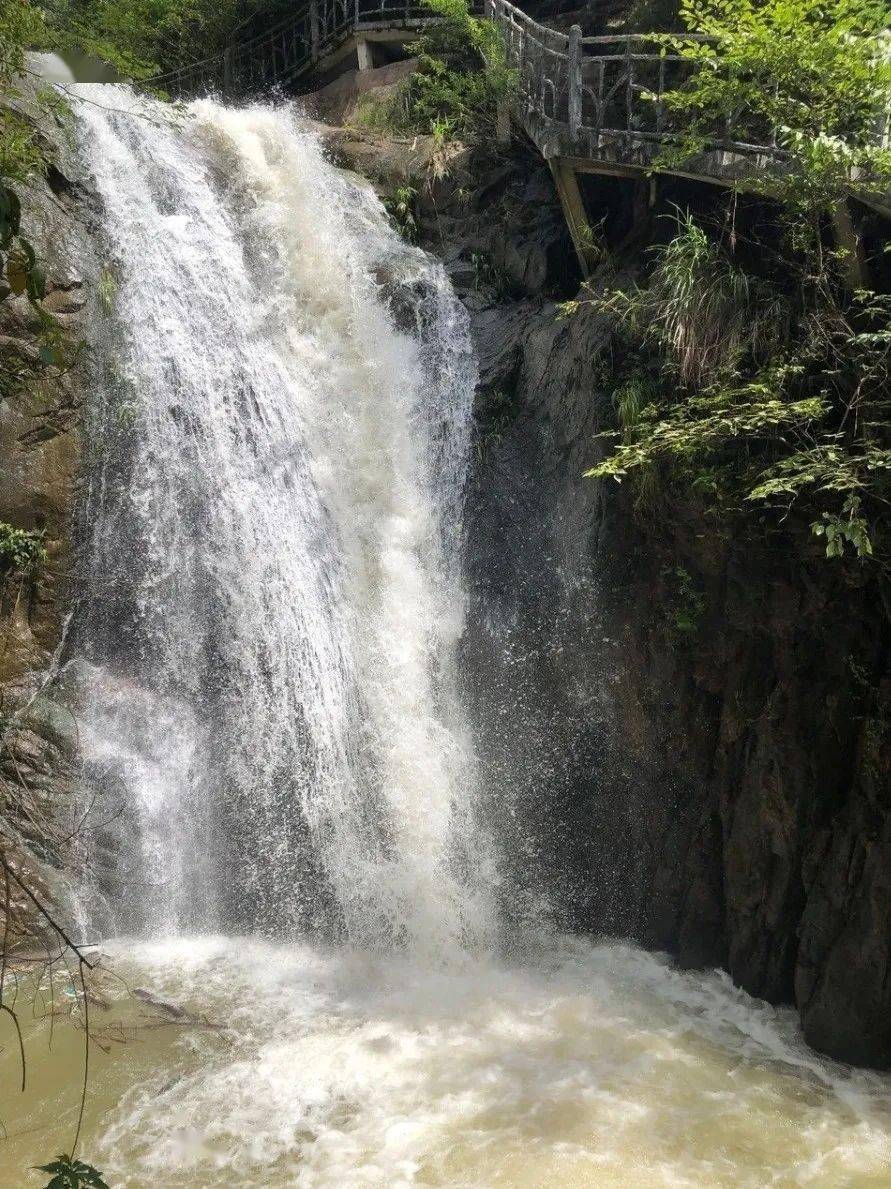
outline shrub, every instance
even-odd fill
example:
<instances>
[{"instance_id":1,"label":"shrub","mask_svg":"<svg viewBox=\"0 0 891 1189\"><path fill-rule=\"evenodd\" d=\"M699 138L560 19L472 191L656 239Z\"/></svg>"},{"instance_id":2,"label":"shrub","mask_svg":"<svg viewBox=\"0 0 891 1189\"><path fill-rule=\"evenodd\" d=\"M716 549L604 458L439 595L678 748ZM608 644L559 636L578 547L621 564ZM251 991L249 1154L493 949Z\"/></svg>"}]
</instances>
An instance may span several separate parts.
<instances>
[{"instance_id":1,"label":"shrub","mask_svg":"<svg viewBox=\"0 0 891 1189\"><path fill-rule=\"evenodd\" d=\"M414 186L406 184L396 188L394 194L384 200L384 204L398 231L410 243L415 243L418 237L417 204L418 193Z\"/></svg>"},{"instance_id":2,"label":"shrub","mask_svg":"<svg viewBox=\"0 0 891 1189\"><path fill-rule=\"evenodd\" d=\"M74 45L107 61L126 77L145 78L159 72L175 69L223 50L258 13L272 23L286 15L286 5L265 0L148 0L46 0L48 37L57 45Z\"/></svg>"},{"instance_id":3,"label":"shrub","mask_svg":"<svg viewBox=\"0 0 891 1189\"><path fill-rule=\"evenodd\" d=\"M402 101L406 122L415 129L446 139L455 136L467 139L492 134L496 128L498 104L508 101L515 75L508 68L500 29L490 21L472 16L469 0L425 0L425 6L441 19L420 37L410 48L419 58L419 69L403 84Z\"/></svg>"},{"instance_id":4,"label":"shrub","mask_svg":"<svg viewBox=\"0 0 891 1189\"><path fill-rule=\"evenodd\" d=\"M666 246L656 250L656 264L645 289L637 288L626 294L618 290L600 304L603 309L611 309L638 339L658 347L672 358L681 382L699 388L707 377L726 372L747 357L758 364L767 360L788 329L788 309L783 297L733 264L688 212L677 212L677 233Z\"/></svg>"},{"instance_id":5,"label":"shrub","mask_svg":"<svg viewBox=\"0 0 891 1189\"><path fill-rule=\"evenodd\" d=\"M29 573L38 565L47 559L43 532L39 530L26 530L15 527L5 522L0 522L0 572L11 573L22 575Z\"/></svg>"},{"instance_id":6,"label":"shrub","mask_svg":"<svg viewBox=\"0 0 891 1189\"><path fill-rule=\"evenodd\" d=\"M50 1173L52 1177L44 1189L109 1189L101 1174L92 1166L72 1156L61 1155L54 1161L38 1167L39 1171Z\"/></svg>"},{"instance_id":7,"label":"shrub","mask_svg":"<svg viewBox=\"0 0 891 1189\"><path fill-rule=\"evenodd\" d=\"M863 291L842 300L828 287L786 295L761 278L747 276L686 216L680 216L676 238L659 250L649 285L591 300L592 305L613 315L630 344L629 363L614 387L622 431L608 434L616 443L612 453L587 475L620 481L630 474L651 475L657 466L728 509L763 503L788 511L799 501L815 514L811 530L825 540L827 557L841 557L848 548L862 558L872 555L875 531L885 514L891 478L889 361L891 357L891 297ZM643 384L634 373L648 370L657 383Z\"/></svg>"},{"instance_id":8,"label":"shrub","mask_svg":"<svg viewBox=\"0 0 891 1189\"><path fill-rule=\"evenodd\" d=\"M658 38L690 65L688 80L662 98L680 132L659 161L664 166L676 165L720 137L728 120L736 140L760 143L774 130L789 156L788 170L764 172L748 184L781 200L808 220L831 209L840 194L885 192L891 169L891 152L876 134L887 118L891 79L891 62L887 50L887 9L869 0L745 0L681 0L681 19L689 32L710 37L708 43L670 34Z\"/></svg>"},{"instance_id":9,"label":"shrub","mask_svg":"<svg viewBox=\"0 0 891 1189\"><path fill-rule=\"evenodd\" d=\"M891 494L891 385L891 296L863 289L851 292L847 250L827 247L827 219L853 195L864 197L891 189L891 153L876 134L887 115L891 76L883 7L861 0L683 0L680 13L687 32L708 35L705 42L678 33L656 37L689 63L689 77L663 98L678 132L656 161L656 169L674 169L718 138L729 119L735 139L760 142L777 129L786 165L747 179L745 186L776 201L782 245L762 277L749 274L736 263L731 199L728 242L719 242L683 213L671 242L658 250L648 285L595 300L595 305L614 316L627 341L627 362L615 379L619 394L634 371L648 371L657 382L655 399L635 411L634 424L613 435L616 449L588 474L616 479L660 469L667 480L684 482L722 512L766 504L786 514L798 505L831 557L874 554ZM786 277L781 286L764 276Z\"/></svg>"}]
</instances>

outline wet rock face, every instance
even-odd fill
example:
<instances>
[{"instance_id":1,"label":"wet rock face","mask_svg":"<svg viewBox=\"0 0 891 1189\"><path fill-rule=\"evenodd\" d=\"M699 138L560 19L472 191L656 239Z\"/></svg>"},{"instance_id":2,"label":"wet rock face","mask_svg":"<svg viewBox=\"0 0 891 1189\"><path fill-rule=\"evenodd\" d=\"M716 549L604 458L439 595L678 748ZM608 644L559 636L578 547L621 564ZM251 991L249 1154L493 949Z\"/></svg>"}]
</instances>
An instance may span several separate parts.
<instances>
[{"instance_id":1,"label":"wet rock face","mask_svg":"<svg viewBox=\"0 0 891 1189\"><path fill-rule=\"evenodd\" d=\"M82 781L77 724L74 714L62 701L43 694L21 707L6 733L0 759L0 816L4 837L4 852L14 870L56 918L71 927L75 913L77 873L78 820L86 800ZM10 886L10 943L31 948L41 943L53 950L58 942L30 899L13 880ZM3 906L0 902L0 929L4 923Z\"/></svg>"},{"instance_id":2,"label":"wet rock face","mask_svg":"<svg viewBox=\"0 0 891 1189\"><path fill-rule=\"evenodd\" d=\"M0 400L0 520L17 528L42 531L47 557L33 572L24 575L0 566L0 811L5 855L32 888L63 917L71 898L68 876L80 778L76 723L71 713L44 684L73 594L71 527L81 457L80 408L85 380L83 359L66 371L40 365L39 353L42 343L40 318L25 298L9 295L0 304L0 351L3 355ZM76 182L66 132L48 117L39 123L41 139L52 158L46 178L20 190L23 206L22 225L48 278L45 307L74 344L83 338L87 291L81 270L88 265L86 225L90 211L90 199ZM30 901L12 887L11 938L34 944L44 928Z\"/></svg>"},{"instance_id":3,"label":"wet rock face","mask_svg":"<svg viewBox=\"0 0 891 1189\"><path fill-rule=\"evenodd\" d=\"M610 580L608 609L632 647L623 674L648 722L656 764L642 771L654 797L672 784L679 789L678 818L654 866L654 893L639 922L641 939L674 951L685 964L720 963L750 992L774 1001L797 1003L808 1040L837 1057L880 1066L891 1062L888 1030L889 889L882 843L889 820L882 798L887 782L887 743L880 740L887 701L887 627L876 586L869 578L850 580L811 552L804 536L797 552L776 550L757 539L734 541L707 557L708 534L690 532L679 509L671 533L659 546L643 541L639 572ZM680 641L658 604L670 609L677 595L672 576L678 563L702 585L701 613L695 632ZM644 602L645 585L657 596ZM613 564L608 542L603 561Z\"/></svg>"},{"instance_id":4,"label":"wet rock face","mask_svg":"<svg viewBox=\"0 0 891 1189\"><path fill-rule=\"evenodd\" d=\"M554 302L577 284L573 261L559 237L559 213L543 167L521 156L499 161L465 160L469 182L458 175L434 192L424 227L428 247L441 253L470 311L480 360L476 450L466 520L470 612L462 663L492 813L514 856L512 912L521 923L546 917L568 927L625 936L673 953L686 965L724 966L747 991L773 1001L797 1004L809 1043L838 1058L877 1067L891 1066L891 823L888 594L872 571L847 571L822 557L805 524L716 525L693 500L676 500L650 521L636 515L627 489L582 478L599 456L598 431L610 424L609 383L613 328L589 313L561 320ZM629 254L628 275L641 264ZM481 276L480 257L493 263Z\"/></svg>"},{"instance_id":5,"label":"wet rock face","mask_svg":"<svg viewBox=\"0 0 891 1189\"><path fill-rule=\"evenodd\" d=\"M0 305L0 350L3 356L3 381L0 397L0 519L18 528L42 530L48 558L35 574L24 581L10 573L0 574L0 631L5 642L0 652L0 687L16 687L44 665L58 642L61 620L67 607L70 566L70 523L81 450L79 419L84 370L82 361L67 371L40 365L41 319L24 296L9 295ZM83 337L86 296L81 270L84 264L84 223L88 215L88 199L63 169L73 166L61 147L45 178L22 190L24 230L35 247L47 277L47 295L43 305L74 344ZM40 125L44 132L54 127L48 116ZM65 136L59 129L60 147Z\"/></svg>"}]
</instances>

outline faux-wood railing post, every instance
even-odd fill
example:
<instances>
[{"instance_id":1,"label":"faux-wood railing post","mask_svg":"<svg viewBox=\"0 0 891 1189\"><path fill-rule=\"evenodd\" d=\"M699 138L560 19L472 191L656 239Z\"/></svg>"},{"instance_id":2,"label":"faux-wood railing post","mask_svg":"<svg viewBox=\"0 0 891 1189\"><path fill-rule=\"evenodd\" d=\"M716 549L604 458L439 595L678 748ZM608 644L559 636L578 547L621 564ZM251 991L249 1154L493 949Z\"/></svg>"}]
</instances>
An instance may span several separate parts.
<instances>
[{"instance_id":1,"label":"faux-wood railing post","mask_svg":"<svg viewBox=\"0 0 891 1189\"><path fill-rule=\"evenodd\" d=\"M582 76L581 45L582 31L580 25L574 24L571 28L569 34L568 57L567 63L568 71L568 119L570 136L574 141L581 125L582 113Z\"/></svg>"},{"instance_id":2,"label":"faux-wood railing post","mask_svg":"<svg viewBox=\"0 0 891 1189\"><path fill-rule=\"evenodd\" d=\"M319 55L319 48L320 38L319 23L318 0L310 0L309 9L311 57L312 62L317 62Z\"/></svg>"}]
</instances>

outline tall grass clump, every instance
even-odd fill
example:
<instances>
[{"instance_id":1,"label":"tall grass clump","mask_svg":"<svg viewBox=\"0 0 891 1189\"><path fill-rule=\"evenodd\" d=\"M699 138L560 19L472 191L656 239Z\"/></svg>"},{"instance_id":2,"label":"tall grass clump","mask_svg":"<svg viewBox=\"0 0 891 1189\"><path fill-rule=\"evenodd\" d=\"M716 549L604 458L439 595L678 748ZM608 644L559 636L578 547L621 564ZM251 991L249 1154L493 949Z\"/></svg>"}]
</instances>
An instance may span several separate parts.
<instances>
[{"instance_id":1,"label":"tall grass clump","mask_svg":"<svg viewBox=\"0 0 891 1189\"><path fill-rule=\"evenodd\" d=\"M765 363L787 330L790 312L783 296L730 261L724 251L687 212L677 212L676 233L668 244L653 249L656 261L647 286L612 294L599 305L617 314L620 322L636 337L663 353L684 385L700 389L708 378L730 371L746 358L758 365Z\"/></svg>"}]
</instances>

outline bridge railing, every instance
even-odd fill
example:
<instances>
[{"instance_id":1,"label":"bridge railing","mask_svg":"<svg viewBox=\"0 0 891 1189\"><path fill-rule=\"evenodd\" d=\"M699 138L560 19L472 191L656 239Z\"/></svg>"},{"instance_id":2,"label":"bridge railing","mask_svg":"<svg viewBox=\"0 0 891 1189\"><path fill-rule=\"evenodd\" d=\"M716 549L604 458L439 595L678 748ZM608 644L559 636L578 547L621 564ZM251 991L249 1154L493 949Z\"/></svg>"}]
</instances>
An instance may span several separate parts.
<instances>
[{"instance_id":1,"label":"bridge railing","mask_svg":"<svg viewBox=\"0 0 891 1189\"><path fill-rule=\"evenodd\" d=\"M298 10L269 31L181 69L148 79L145 84L179 99L213 93L232 98L255 94L292 81L337 50L351 36L380 29L419 28L432 19L430 12L419 0L308 0Z\"/></svg>"},{"instance_id":2,"label":"bridge railing","mask_svg":"<svg viewBox=\"0 0 891 1189\"><path fill-rule=\"evenodd\" d=\"M662 97L691 75L691 62L666 46L655 35L626 34L583 37L577 25L567 33L540 25L508 0L482 0L483 12L502 30L508 61L517 74L516 116L546 157L572 157L637 166L651 164L660 146L679 131ZM148 85L180 98L210 93L238 99L290 84L332 55L352 37L375 31L420 29L436 19L420 0L306 0L294 13L266 33L177 71L147 80ZM741 109L714 126L707 159L697 165L697 173L723 179L783 160L786 155L778 145L776 130L753 120L752 114ZM888 143L888 119L875 135ZM708 37L686 34L685 40L709 43Z\"/></svg>"},{"instance_id":3,"label":"bridge railing","mask_svg":"<svg viewBox=\"0 0 891 1189\"><path fill-rule=\"evenodd\" d=\"M678 87L691 72L690 61L664 47L654 35L624 34L582 37L578 26L566 34L540 25L507 0L485 0L484 12L502 28L509 62L517 75L517 114L546 155L598 156L607 151L617 159L638 157L643 146L663 143L672 132L671 117L662 98L667 91ZM742 136L743 111L713 126L712 147L750 156L782 157L775 130L746 118ZM708 37L687 34L687 40L708 43Z\"/></svg>"}]
</instances>

